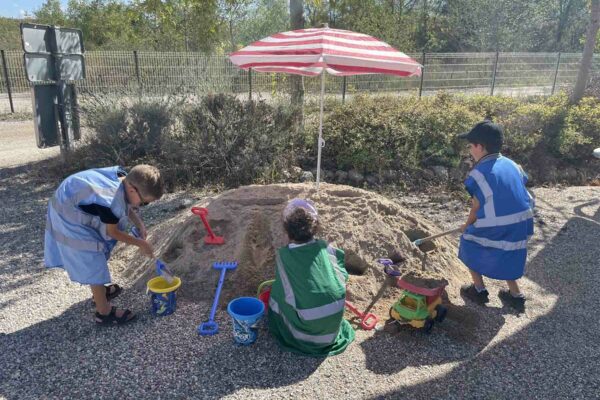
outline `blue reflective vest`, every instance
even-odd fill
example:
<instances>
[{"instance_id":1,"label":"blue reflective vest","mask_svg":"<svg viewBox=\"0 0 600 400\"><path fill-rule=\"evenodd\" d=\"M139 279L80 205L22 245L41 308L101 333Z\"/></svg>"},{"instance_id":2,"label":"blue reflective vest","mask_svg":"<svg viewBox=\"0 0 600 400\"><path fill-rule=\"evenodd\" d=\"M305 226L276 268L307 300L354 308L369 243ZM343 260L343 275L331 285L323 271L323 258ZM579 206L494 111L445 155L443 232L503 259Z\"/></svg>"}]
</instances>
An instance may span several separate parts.
<instances>
[{"instance_id":1,"label":"blue reflective vest","mask_svg":"<svg viewBox=\"0 0 600 400\"><path fill-rule=\"evenodd\" d=\"M125 230L128 223L128 206L123 185L118 176L121 167L114 167L86 170L70 176L63 181L49 201L45 236L44 259L47 267L61 267L66 270L72 280L86 284L102 284L110 282L110 276L106 262L117 241L106 233L106 224L102 223L99 216L88 214L78 206L93 204L108 207L119 220L118 226L119 230Z\"/></svg>"},{"instance_id":2,"label":"blue reflective vest","mask_svg":"<svg viewBox=\"0 0 600 400\"><path fill-rule=\"evenodd\" d=\"M465 181L466 190L479 201L480 206L475 223L467 227L461 238L459 250L459 257L470 269L493 279L512 280L518 279L523 275L527 254L527 243L533 232L533 200L525 187L527 176L519 166L511 160L499 154L491 154L482 158L471 171Z\"/></svg>"}]
</instances>

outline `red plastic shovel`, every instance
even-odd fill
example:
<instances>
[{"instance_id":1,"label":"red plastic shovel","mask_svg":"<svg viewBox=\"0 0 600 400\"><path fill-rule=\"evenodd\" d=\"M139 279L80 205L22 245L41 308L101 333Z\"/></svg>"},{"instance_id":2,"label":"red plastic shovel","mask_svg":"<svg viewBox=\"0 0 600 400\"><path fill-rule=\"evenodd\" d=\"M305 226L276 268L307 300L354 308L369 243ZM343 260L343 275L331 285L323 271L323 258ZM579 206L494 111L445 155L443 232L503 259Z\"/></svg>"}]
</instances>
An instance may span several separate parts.
<instances>
[{"instance_id":1,"label":"red plastic shovel","mask_svg":"<svg viewBox=\"0 0 600 400\"><path fill-rule=\"evenodd\" d=\"M207 218L208 214L208 210L206 208L196 207L192 207L191 210L192 213L199 216L201 219L208 234L204 240L206 244L219 245L224 244L224 237L220 236L216 236L213 232L208 222Z\"/></svg>"},{"instance_id":2,"label":"red plastic shovel","mask_svg":"<svg viewBox=\"0 0 600 400\"><path fill-rule=\"evenodd\" d=\"M361 319L360 326L365 330L371 330L376 327L378 320L377 316L371 313L362 313L357 310L352 304L345 300L345 304L347 308Z\"/></svg>"}]
</instances>

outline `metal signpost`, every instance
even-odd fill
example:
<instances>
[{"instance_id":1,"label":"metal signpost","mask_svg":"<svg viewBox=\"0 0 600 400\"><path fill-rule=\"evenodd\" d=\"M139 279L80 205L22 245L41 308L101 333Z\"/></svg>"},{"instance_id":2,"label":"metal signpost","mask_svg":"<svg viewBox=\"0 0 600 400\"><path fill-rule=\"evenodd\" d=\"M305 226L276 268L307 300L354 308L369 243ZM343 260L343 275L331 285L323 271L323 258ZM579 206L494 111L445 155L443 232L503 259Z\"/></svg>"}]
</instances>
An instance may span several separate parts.
<instances>
[{"instance_id":1,"label":"metal signpost","mask_svg":"<svg viewBox=\"0 0 600 400\"><path fill-rule=\"evenodd\" d=\"M20 27L24 54L24 64L28 80L33 84L33 99L34 123L38 147L49 147L59 145L64 157L71 148L73 141L80 139L79 119L77 108L76 90L74 84L68 82L85 79L84 49L81 30L75 29L27 23L21 23Z\"/></svg>"}]
</instances>

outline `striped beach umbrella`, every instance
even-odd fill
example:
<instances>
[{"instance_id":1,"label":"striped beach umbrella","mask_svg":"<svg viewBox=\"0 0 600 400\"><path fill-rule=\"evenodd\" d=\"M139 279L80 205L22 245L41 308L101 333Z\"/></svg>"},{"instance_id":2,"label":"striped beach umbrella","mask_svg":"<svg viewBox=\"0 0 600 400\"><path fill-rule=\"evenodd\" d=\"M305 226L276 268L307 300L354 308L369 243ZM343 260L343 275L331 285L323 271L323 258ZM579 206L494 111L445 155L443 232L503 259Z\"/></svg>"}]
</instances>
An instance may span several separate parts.
<instances>
[{"instance_id":1,"label":"striped beach umbrella","mask_svg":"<svg viewBox=\"0 0 600 400\"><path fill-rule=\"evenodd\" d=\"M386 43L365 34L325 27L298 30L278 33L253 43L229 55L232 63L243 69L251 69L262 72L279 72L309 76L321 75L321 97L317 168L317 189L320 179L321 149L324 143L322 137L323 113L323 103L325 83L325 72L337 76L343 76L369 74L384 74L405 77L421 75L421 64Z\"/></svg>"}]
</instances>

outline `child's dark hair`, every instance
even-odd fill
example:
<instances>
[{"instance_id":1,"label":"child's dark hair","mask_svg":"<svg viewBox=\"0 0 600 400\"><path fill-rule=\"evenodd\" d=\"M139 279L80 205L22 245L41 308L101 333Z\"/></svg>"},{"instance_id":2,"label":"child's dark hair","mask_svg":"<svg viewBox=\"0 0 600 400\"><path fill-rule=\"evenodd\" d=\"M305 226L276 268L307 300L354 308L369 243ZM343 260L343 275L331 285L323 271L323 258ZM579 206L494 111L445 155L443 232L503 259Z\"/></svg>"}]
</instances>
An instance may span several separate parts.
<instances>
[{"instance_id":1,"label":"child's dark hair","mask_svg":"<svg viewBox=\"0 0 600 400\"><path fill-rule=\"evenodd\" d=\"M501 150L503 144L495 142L496 143L480 143L472 141L470 142L473 144L478 144L483 146L487 152L488 154L499 153Z\"/></svg>"},{"instance_id":2,"label":"child's dark hair","mask_svg":"<svg viewBox=\"0 0 600 400\"><path fill-rule=\"evenodd\" d=\"M284 220L284 227L290 240L301 243L311 241L316 234L318 229L318 220L316 219L305 210L302 208L297 208Z\"/></svg>"}]
</instances>

